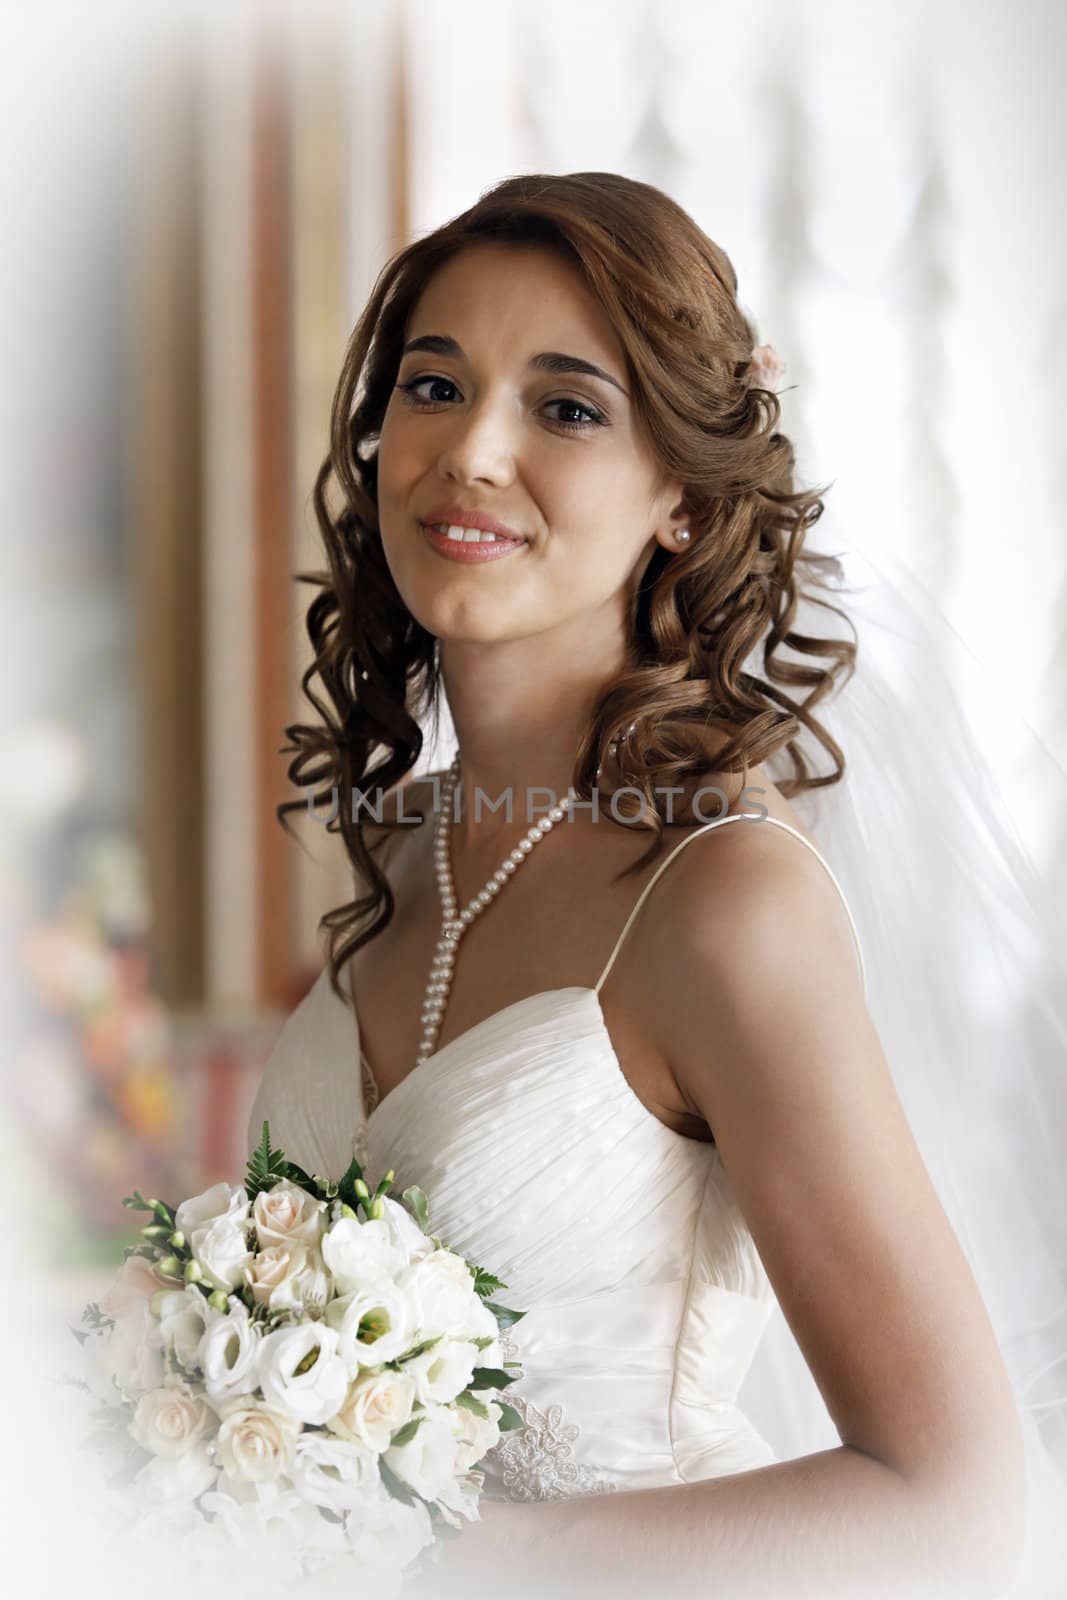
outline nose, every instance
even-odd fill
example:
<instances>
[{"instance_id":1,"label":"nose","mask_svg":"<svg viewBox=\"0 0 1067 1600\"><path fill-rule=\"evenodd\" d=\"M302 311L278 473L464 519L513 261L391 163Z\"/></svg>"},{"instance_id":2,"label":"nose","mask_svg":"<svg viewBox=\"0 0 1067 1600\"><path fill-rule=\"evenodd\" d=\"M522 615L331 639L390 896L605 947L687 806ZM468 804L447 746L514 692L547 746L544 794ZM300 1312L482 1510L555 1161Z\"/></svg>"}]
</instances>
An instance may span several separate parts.
<instances>
[{"instance_id":1,"label":"nose","mask_svg":"<svg viewBox=\"0 0 1067 1600\"><path fill-rule=\"evenodd\" d=\"M514 443L504 411L505 401L501 398L494 403L488 395L465 406L456 406L448 422L438 461L438 467L442 477L465 482L481 482L504 487L514 476Z\"/></svg>"}]
</instances>

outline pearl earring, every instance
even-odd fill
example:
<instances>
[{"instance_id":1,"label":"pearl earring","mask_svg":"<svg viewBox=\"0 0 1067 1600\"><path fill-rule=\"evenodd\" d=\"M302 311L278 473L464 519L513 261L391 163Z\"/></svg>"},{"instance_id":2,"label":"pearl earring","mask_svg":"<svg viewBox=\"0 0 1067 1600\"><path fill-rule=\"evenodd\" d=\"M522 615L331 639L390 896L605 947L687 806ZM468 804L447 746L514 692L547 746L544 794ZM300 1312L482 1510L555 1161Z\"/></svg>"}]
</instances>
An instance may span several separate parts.
<instances>
[{"instance_id":1,"label":"pearl earring","mask_svg":"<svg viewBox=\"0 0 1067 1600\"><path fill-rule=\"evenodd\" d=\"M688 527L680 530L676 533L676 537L679 542L688 542L691 537L691 533Z\"/></svg>"}]
</instances>

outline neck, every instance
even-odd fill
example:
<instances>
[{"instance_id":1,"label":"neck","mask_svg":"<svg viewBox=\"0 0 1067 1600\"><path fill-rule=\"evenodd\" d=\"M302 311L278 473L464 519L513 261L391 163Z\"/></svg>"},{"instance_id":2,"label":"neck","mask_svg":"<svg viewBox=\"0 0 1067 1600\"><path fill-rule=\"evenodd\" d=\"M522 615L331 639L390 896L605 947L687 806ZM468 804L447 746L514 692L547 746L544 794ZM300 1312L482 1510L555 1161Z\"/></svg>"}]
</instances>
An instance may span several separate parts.
<instances>
[{"instance_id":1,"label":"neck","mask_svg":"<svg viewBox=\"0 0 1067 1600\"><path fill-rule=\"evenodd\" d=\"M453 851L475 855L500 843L515 842L570 794L577 749L605 680L605 663L599 651L595 662L567 661L567 671L552 672L552 663L561 659L555 652L536 670L528 648L519 653L512 670L507 646L493 651L493 671L486 671L484 661L467 660L465 651L442 650L442 674L460 755L458 815L454 815L450 833ZM588 823L590 811L580 809L569 829Z\"/></svg>"}]
</instances>

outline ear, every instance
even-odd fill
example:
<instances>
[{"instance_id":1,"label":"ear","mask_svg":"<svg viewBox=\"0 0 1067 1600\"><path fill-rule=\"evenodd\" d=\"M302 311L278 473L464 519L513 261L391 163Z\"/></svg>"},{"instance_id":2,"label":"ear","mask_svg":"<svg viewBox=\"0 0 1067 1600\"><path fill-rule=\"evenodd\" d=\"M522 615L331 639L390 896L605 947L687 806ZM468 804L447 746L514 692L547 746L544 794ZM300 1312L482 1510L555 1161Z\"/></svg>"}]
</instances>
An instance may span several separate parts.
<instances>
[{"instance_id":1,"label":"ear","mask_svg":"<svg viewBox=\"0 0 1067 1600\"><path fill-rule=\"evenodd\" d=\"M673 554L690 546L692 539L690 524L691 514L686 502L685 486L678 480L667 482L657 502L662 508L656 530L656 539Z\"/></svg>"}]
</instances>

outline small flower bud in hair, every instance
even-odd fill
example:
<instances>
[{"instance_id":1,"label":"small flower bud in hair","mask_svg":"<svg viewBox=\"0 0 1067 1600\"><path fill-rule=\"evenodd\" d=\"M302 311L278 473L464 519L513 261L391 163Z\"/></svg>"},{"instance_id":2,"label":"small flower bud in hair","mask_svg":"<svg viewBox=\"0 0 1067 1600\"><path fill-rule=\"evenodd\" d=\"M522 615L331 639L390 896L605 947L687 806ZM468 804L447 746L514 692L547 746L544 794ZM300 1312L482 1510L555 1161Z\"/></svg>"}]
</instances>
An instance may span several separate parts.
<instances>
[{"instance_id":1,"label":"small flower bud in hair","mask_svg":"<svg viewBox=\"0 0 1067 1600\"><path fill-rule=\"evenodd\" d=\"M749 385L769 389L784 375L786 368L772 345L767 343L753 347L747 378Z\"/></svg>"}]
</instances>

